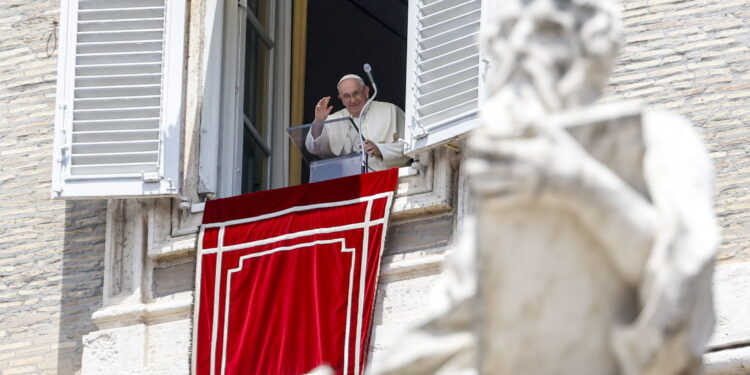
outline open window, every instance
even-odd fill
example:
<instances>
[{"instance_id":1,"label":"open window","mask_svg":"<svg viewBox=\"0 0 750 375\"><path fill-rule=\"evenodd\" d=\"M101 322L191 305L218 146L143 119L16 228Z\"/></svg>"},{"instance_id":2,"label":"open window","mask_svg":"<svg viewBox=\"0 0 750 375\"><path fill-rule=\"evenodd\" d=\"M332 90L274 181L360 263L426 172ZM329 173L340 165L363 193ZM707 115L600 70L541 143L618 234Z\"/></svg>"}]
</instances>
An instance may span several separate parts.
<instances>
[{"instance_id":1,"label":"open window","mask_svg":"<svg viewBox=\"0 0 750 375\"><path fill-rule=\"evenodd\" d=\"M379 88L378 99L391 102L403 108L404 96L406 41L406 0L385 0L381 3L362 0L208 0L207 15L206 85L203 95L199 193L224 197L247 192L280 187L306 181L307 166L302 165L302 158L291 148L285 131L289 127L312 121L313 106L321 96L332 96L337 110L342 107L336 98L336 83L343 74L356 73L364 76L362 65L367 62L373 66Z\"/></svg>"},{"instance_id":2,"label":"open window","mask_svg":"<svg viewBox=\"0 0 750 375\"><path fill-rule=\"evenodd\" d=\"M307 21L305 38L306 54L304 69L304 104L301 119L305 124L314 120L314 108L321 97L330 96L334 112L343 108L343 103L339 100L336 86L339 79L346 74L357 74L372 86L362 67L366 63L370 64L379 90L375 100L391 103L404 110L407 35L407 0L307 0ZM303 165L301 172L303 182L307 180L308 165ZM370 95L374 92L371 86Z\"/></svg>"},{"instance_id":3,"label":"open window","mask_svg":"<svg viewBox=\"0 0 750 375\"><path fill-rule=\"evenodd\" d=\"M185 2L160 0L124 0L115 2L98 0L61 0L59 56L52 187L52 198L122 197L135 196L166 196L179 194L179 162L181 127L185 17Z\"/></svg>"},{"instance_id":4,"label":"open window","mask_svg":"<svg viewBox=\"0 0 750 375\"><path fill-rule=\"evenodd\" d=\"M201 138L201 192L221 196L227 196L306 181L306 166L290 147L285 128L312 121L313 108L319 97L332 96L335 110L342 108L336 96L336 81L346 73L362 74L362 64L371 63L379 87L378 100L391 102L405 109L407 152L414 154L457 138L478 125L478 106L481 99L483 63L479 53L477 37L483 12L481 0L439 0L425 1L385 0L378 2L362 0L208 0L207 18L214 9L217 14L207 22L209 41L205 63L207 67Z\"/></svg>"},{"instance_id":5,"label":"open window","mask_svg":"<svg viewBox=\"0 0 750 375\"><path fill-rule=\"evenodd\" d=\"M311 122L314 105L321 96L331 95L337 105L334 82L345 73L362 73L362 62L368 62L373 66L380 89L378 99L391 102L404 109L406 116L406 153L414 155L459 138L479 125L478 111L482 98L487 61L481 57L478 40L481 21L490 14L490 2L478 0L387 0L376 2L361 0L329 0L317 2L309 8L305 83L304 119ZM345 61L338 61L344 53L337 53L336 49L348 51Z\"/></svg>"}]
</instances>

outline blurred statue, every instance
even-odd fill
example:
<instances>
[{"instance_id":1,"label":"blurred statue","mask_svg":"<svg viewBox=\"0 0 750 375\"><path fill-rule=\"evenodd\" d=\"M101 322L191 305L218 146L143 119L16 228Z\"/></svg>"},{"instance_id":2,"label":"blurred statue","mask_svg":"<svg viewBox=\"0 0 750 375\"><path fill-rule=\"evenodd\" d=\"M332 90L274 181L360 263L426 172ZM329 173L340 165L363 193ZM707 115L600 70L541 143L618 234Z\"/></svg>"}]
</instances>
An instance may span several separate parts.
<instances>
[{"instance_id":1,"label":"blurred statue","mask_svg":"<svg viewBox=\"0 0 750 375\"><path fill-rule=\"evenodd\" d=\"M607 0L507 0L494 3L497 12L483 30L481 45L492 64L488 82L490 96L482 109L483 126L469 137L465 168L471 180L474 213L465 221L462 238L446 262L444 282L436 288L433 315L396 342L373 369L376 374L703 374L702 355L714 325L711 285L713 259L719 239L713 208L713 169L704 147L685 119L670 113L645 109L634 103L591 104L600 97L617 52L620 33L619 14Z\"/></svg>"}]
</instances>

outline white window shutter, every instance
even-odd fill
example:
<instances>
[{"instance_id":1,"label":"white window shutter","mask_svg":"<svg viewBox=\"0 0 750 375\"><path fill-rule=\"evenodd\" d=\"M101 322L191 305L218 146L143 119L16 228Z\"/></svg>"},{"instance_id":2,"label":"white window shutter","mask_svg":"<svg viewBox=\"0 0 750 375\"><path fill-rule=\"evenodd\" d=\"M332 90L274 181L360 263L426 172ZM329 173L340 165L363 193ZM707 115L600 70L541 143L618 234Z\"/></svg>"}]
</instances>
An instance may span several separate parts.
<instances>
[{"instance_id":1,"label":"white window shutter","mask_svg":"<svg viewBox=\"0 0 750 375\"><path fill-rule=\"evenodd\" d=\"M478 108L480 97L480 55L478 41L482 8L482 0L418 0L409 2L409 22L407 64L407 88L405 109L407 122L407 153L411 154L449 141L478 126Z\"/></svg>"},{"instance_id":2,"label":"white window shutter","mask_svg":"<svg viewBox=\"0 0 750 375\"><path fill-rule=\"evenodd\" d=\"M179 191L181 124L185 19L185 0L61 0L60 39L52 194L53 198L97 198L177 195Z\"/></svg>"}]
</instances>

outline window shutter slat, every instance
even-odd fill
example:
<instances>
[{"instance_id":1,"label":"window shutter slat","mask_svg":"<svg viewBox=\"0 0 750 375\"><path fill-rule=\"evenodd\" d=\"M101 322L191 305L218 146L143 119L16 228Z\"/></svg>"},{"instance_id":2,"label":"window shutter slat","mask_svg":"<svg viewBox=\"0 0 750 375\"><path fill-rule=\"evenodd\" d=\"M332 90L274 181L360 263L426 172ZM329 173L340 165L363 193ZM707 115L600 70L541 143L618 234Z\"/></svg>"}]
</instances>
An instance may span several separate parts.
<instances>
[{"instance_id":1,"label":"window shutter slat","mask_svg":"<svg viewBox=\"0 0 750 375\"><path fill-rule=\"evenodd\" d=\"M160 18L154 19L119 20L92 21L79 23L78 26L79 35L91 32L99 32L106 31L110 32L125 31L136 31L141 32L144 30L155 30L153 29L163 30L164 19Z\"/></svg>"},{"instance_id":2,"label":"window shutter slat","mask_svg":"<svg viewBox=\"0 0 750 375\"><path fill-rule=\"evenodd\" d=\"M452 85L451 89L444 90L440 90L433 92L425 93L420 96L419 101L420 106L426 106L430 104L450 97L452 93L459 92L463 92L472 90L476 90L476 80L471 77L463 81L458 82Z\"/></svg>"},{"instance_id":3,"label":"window shutter slat","mask_svg":"<svg viewBox=\"0 0 750 375\"><path fill-rule=\"evenodd\" d=\"M100 131L79 131L73 133L73 139L74 143L88 143L95 142L118 141L146 140L153 139L153 135L158 131L155 129L134 129L132 130L122 130Z\"/></svg>"},{"instance_id":4,"label":"window shutter slat","mask_svg":"<svg viewBox=\"0 0 750 375\"><path fill-rule=\"evenodd\" d=\"M184 0L62 0L61 23L66 22L64 35L61 39L61 58L58 81L63 88L58 91L58 108L56 142L56 171L53 176L53 197L125 196L177 194L179 150L179 110L171 96L181 96L185 8Z\"/></svg>"},{"instance_id":5,"label":"window shutter slat","mask_svg":"<svg viewBox=\"0 0 750 375\"><path fill-rule=\"evenodd\" d=\"M472 77L476 77L476 71L478 67L478 55L472 55L462 59L451 61L442 65L435 69L423 71L420 75L420 81L424 82L420 87L426 87L432 83L441 81L446 82L456 82L462 80L458 78L449 79L456 75L463 75L464 78Z\"/></svg>"},{"instance_id":6,"label":"window shutter slat","mask_svg":"<svg viewBox=\"0 0 750 375\"><path fill-rule=\"evenodd\" d=\"M79 10L79 21L99 21L122 20L155 19L163 19L165 8L161 5L160 7L128 8L123 7L117 8L93 9L83 9ZM123 3L128 1L124 0Z\"/></svg>"},{"instance_id":7,"label":"window shutter slat","mask_svg":"<svg viewBox=\"0 0 750 375\"><path fill-rule=\"evenodd\" d=\"M159 95L161 90L161 85L159 84L122 86L97 86L77 88L75 91L75 97L80 99L87 98L115 97L138 96Z\"/></svg>"},{"instance_id":8,"label":"window shutter slat","mask_svg":"<svg viewBox=\"0 0 750 375\"><path fill-rule=\"evenodd\" d=\"M129 52L123 53L100 53L84 54L77 56L77 66L107 64L120 64L143 63L162 63L162 54L159 52L139 52L135 53Z\"/></svg>"},{"instance_id":9,"label":"window shutter slat","mask_svg":"<svg viewBox=\"0 0 750 375\"><path fill-rule=\"evenodd\" d=\"M83 77L100 76L113 75L140 74L149 74L147 73L158 74L161 70L161 64L157 63L135 63L131 64L109 64L87 65L78 65L76 68L76 77Z\"/></svg>"},{"instance_id":10,"label":"window shutter slat","mask_svg":"<svg viewBox=\"0 0 750 375\"><path fill-rule=\"evenodd\" d=\"M465 91L456 93L443 99L428 104L421 107L421 109L425 115L433 115L445 109L461 105L461 104L471 102L477 100L477 91L475 87L473 87Z\"/></svg>"},{"instance_id":11,"label":"window shutter slat","mask_svg":"<svg viewBox=\"0 0 750 375\"><path fill-rule=\"evenodd\" d=\"M141 52L159 52L162 48L162 40L152 40L150 41L118 42L110 42L78 43L78 52L82 55L88 54L92 55L114 53Z\"/></svg>"},{"instance_id":12,"label":"window shutter slat","mask_svg":"<svg viewBox=\"0 0 750 375\"><path fill-rule=\"evenodd\" d=\"M138 107L140 108L126 109L89 109L74 110L73 117L74 121L81 120L127 119L136 118L158 118L160 114L160 107Z\"/></svg>"},{"instance_id":13,"label":"window shutter slat","mask_svg":"<svg viewBox=\"0 0 750 375\"><path fill-rule=\"evenodd\" d=\"M477 42L482 14L482 0L421 0L410 6L409 33L409 51L406 114L410 132L406 152L413 153L450 140L475 127L478 110L480 83L480 54Z\"/></svg>"},{"instance_id":14,"label":"window shutter slat","mask_svg":"<svg viewBox=\"0 0 750 375\"><path fill-rule=\"evenodd\" d=\"M121 108L144 107L158 107L160 104L160 96L143 96L141 97L105 97L85 99L76 99L75 102L76 108L83 109L112 109Z\"/></svg>"},{"instance_id":15,"label":"window shutter slat","mask_svg":"<svg viewBox=\"0 0 750 375\"><path fill-rule=\"evenodd\" d=\"M150 40L163 40L163 30L159 29L150 30L146 29L137 29L139 30L111 31L106 33L96 32L87 32L79 33L78 38L79 43L92 43L115 42L126 42Z\"/></svg>"},{"instance_id":16,"label":"window shutter slat","mask_svg":"<svg viewBox=\"0 0 750 375\"><path fill-rule=\"evenodd\" d=\"M141 162L146 163L151 163L158 158L158 153L154 151L152 152L140 152L118 153L96 154L90 154L92 155L85 154L73 155L73 159L77 159L76 164L80 166L89 165L106 164L110 164L114 165L119 164L129 164Z\"/></svg>"},{"instance_id":17,"label":"window shutter slat","mask_svg":"<svg viewBox=\"0 0 750 375\"><path fill-rule=\"evenodd\" d=\"M107 142L81 143L75 144L72 149L72 155L89 154L104 154L112 152L126 153L130 151L135 152L155 151L158 150L158 141L148 140L150 141L135 141L131 142L127 141Z\"/></svg>"},{"instance_id":18,"label":"window shutter slat","mask_svg":"<svg viewBox=\"0 0 750 375\"><path fill-rule=\"evenodd\" d=\"M158 119L120 119L116 120L86 121L79 121L74 124L73 129L74 132L97 131L135 130L140 129L159 129L159 123Z\"/></svg>"},{"instance_id":19,"label":"window shutter slat","mask_svg":"<svg viewBox=\"0 0 750 375\"><path fill-rule=\"evenodd\" d=\"M134 74L124 75L102 76L91 76L89 77L85 76L76 78L76 86L81 88L88 87L115 86L132 86L152 84L161 84L161 74L157 73L158 74Z\"/></svg>"},{"instance_id":20,"label":"window shutter slat","mask_svg":"<svg viewBox=\"0 0 750 375\"><path fill-rule=\"evenodd\" d=\"M422 68L427 71L433 70L445 65L449 64L453 61L459 60L468 56L473 56L478 55L478 50L477 46L470 43L466 43L464 44L459 42L458 45L470 44L466 47L460 48L454 48L448 49L448 52L444 54L431 57L424 54L422 56Z\"/></svg>"},{"instance_id":21,"label":"window shutter slat","mask_svg":"<svg viewBox=\"0 0 750 375\"><path fill-rule=\"evenodd\" d=\"M101 0L82 0L80 3L79 9L85 10L94 9L102 9L125 8L152 7L164 6L164 0L135 0L123 1Z\"/></svg>"},{"instance_id":22,"label":"window shutter slat","mask_svg":"<svg viewBox=\"0 0 750 375\"><path fill-rule=\"evenodd\" d=\"M157 172L153 163L136 163L128 164L120 163L118 164L81 165L72 167L71 172L72 176L85 176L96 175L114 177L121 175L135 175L145 173Z\"/></svg>"}]
</instances>

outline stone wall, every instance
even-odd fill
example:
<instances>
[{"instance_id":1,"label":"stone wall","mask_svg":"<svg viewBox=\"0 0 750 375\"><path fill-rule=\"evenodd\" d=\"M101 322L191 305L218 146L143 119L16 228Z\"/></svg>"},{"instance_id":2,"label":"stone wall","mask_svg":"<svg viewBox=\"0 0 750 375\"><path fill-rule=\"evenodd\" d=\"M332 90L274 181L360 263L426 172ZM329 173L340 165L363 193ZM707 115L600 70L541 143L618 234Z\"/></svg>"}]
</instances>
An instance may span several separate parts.
<instances>
[{"instance_id":1,"label":"stone wall","mask_svg":"<svg viewBox=\"0 0 750 375\"><path fill-rule=\"evenodd\" d=\"M723 240L718 257L719 261L750 260L750 249L747 245L750 234L750 137L750 109L747 104L750 97L750 34L746 25L750 20L750 2L743 0L710 0L694 1L672 0L621 1L624 10L625 44L611 79L609 99L637 99L661 108L677 111L689 119L701 132L716 166L717 213Z\"/></svg>"},{"instance_id":2,"label":"stone wall","mask_svg":"<svg viewBox=\"0 0 750 375\"><path fill-rule=\"evenodd\" d=\"M0 6L0 172L0 304L0 374L74 374L81 368L82 336L95 328L91 322L91 315L101 303L102 268L104 244L106 201L50 201L50 187L57 61L56 39L59 10L59 1L3 0Z\"/></svg>"}]
</instances>

